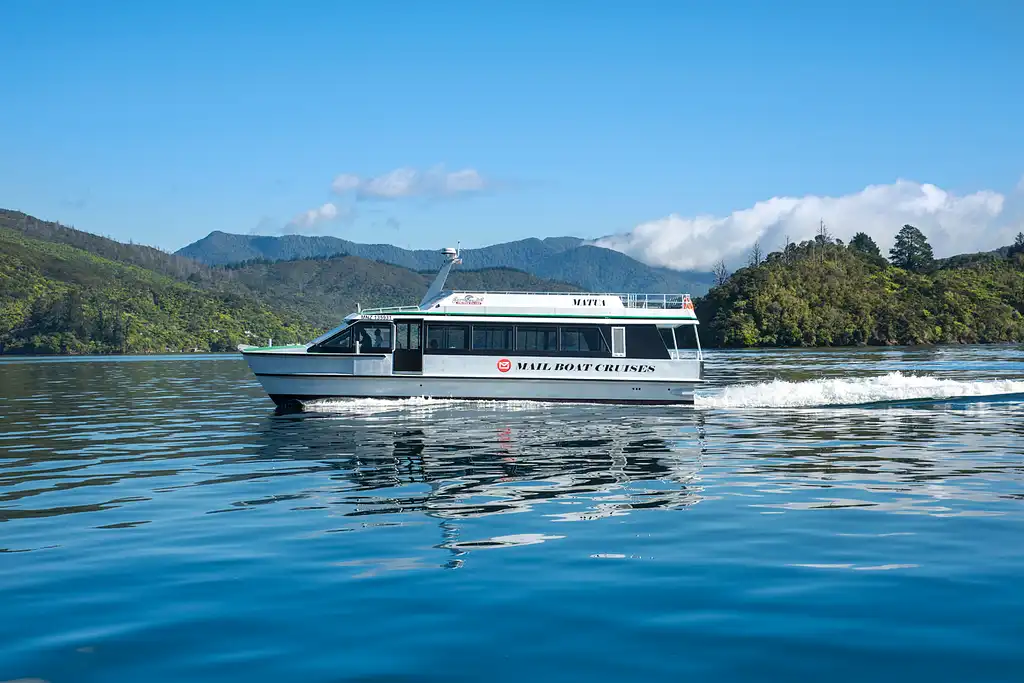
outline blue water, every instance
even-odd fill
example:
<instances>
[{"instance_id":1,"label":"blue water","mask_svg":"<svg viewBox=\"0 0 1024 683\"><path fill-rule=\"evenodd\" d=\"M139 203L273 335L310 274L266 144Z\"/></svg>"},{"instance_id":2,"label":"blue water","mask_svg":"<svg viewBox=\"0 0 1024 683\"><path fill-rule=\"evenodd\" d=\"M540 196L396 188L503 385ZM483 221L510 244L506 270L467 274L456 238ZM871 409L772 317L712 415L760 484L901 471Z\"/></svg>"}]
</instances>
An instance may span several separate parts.
<instances>
[{"instance_id":1,"label":"blue water","mask_svg":"<svg viewBox=\"0 0 1024 683\"><path fill-rule=\"evenodd\" d=\"M0 680L89 681L609 681L640 680L1024 681L1024 348L967 348L715 353L709 360L710 386L695 408L361 401L280 417L237 356L0 361Z\"/></svg>"}]
</instances>

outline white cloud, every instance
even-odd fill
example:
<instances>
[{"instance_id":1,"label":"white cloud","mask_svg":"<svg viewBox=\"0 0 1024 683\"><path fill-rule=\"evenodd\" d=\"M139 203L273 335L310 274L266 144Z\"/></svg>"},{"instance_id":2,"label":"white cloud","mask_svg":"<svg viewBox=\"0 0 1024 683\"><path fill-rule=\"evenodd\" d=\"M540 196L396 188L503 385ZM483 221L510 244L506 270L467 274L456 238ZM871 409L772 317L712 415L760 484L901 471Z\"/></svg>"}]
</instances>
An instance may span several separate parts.
<instances>
[{"instance_id":1,"label":"white cloud","mask_svg":"<svg viewBox=\"0 0 1024 683\"><path fill-rule=\"evenodd\" d=\"M487 187L487 183L477 170L469 168L451 172L446 171L443 166L439 166L423 171L407 167L402 167L372 178L364 178L348 173L337 176L332 183L332 190L338 194L354 193L358 199L375 199L388 200L412 197L448 197L482 191Z\"/></svg>"},{"instance_id":2,"label":"white cloud","mask_svg":"<svg viewBox=\"0 0 1024 683\"><path fill-rule=\"evenodd\" d=\"M302 212L293 218L290 224L298 227L309 228L321 223L331 221L335 219L339 216L339 209L332 203L328 202L319 207Z\"/></svg>"},{"instance_id":3,"label":"white cloud","mask_svg":"<svg viewBox=\"0 0 1024 683\"><path fill-rule=\"evenodd\" d=\"M453 193L482 191L485 186L484 180L475 169L465 169L454 172L445 175L443 179L445 190Z\"/></svg>"},{"instance_id":4,"label":"white cloud","mask_svg":"<svg viewBox=\"0 0 1024 683\"><path fill-rule=\"evenodd\" d=\"M913 224L925 233L938 257L996 248L1011 243L1015 229L1006 209L1006 196L987 189L960 197L930 184L899 180L893 184L869 186L859 192L838 197L809 196L772 198L724 217L708 216L684 217L675 214L639 225L629 232L600 238L594 244L623 252L648 264L680 269L707 269L722 258L731 266L743 262L751 246L759 239L764 252L780 249L786 235L794 242L810 239L817 233L820 220L824 220L832 235L846 241L861 230L872 236L886 254L896 233L903 224Z\"/></svg>"},{"instance_id":5,"label":"white cloud","mask_svg":"<svg viewBox=\"0 0 1024 683\"><path fill-rule=\"evenodd\" d=\"M358 188L360 186L361 180L357 175L349 174L342 174L337 176L332 183L332 189L335 193L342 194Z\"/></svg>"}]
</instances>

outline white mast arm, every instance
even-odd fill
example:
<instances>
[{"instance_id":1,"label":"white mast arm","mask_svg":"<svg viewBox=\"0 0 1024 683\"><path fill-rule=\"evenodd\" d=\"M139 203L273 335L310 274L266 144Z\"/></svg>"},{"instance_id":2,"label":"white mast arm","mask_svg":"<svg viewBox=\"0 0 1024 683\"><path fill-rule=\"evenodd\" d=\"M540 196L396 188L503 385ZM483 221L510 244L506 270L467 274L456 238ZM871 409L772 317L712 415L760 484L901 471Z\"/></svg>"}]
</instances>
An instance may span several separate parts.
<instances>
[{"instance_id":1,"label":"white mast arm","mask_svg":"<svg viewBox=\"0 0 1024 683\"><path fill-rule=\"evenodd\" d=\"M433 300L443 291L447 278L452 267L461 262L458 249L448 247L442 250L441 252L445 260L433 282L424 296L420 303L420 308L424 307Z\"/></svg>"}]
</instances>

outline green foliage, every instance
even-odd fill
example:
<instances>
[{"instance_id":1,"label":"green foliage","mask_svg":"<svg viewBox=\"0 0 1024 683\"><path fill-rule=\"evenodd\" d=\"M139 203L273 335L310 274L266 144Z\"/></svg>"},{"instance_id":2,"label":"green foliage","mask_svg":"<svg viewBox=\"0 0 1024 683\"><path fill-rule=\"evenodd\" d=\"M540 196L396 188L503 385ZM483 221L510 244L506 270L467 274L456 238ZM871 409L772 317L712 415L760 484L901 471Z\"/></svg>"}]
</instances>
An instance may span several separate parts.
<instances>
[{"instance_id":1,"label":"green foliage","mask_svg":"<svg viewBox=\"0 0 1024 683\"><path fill-rule=\"evenodd\" d=\"M885 258L881 255L881 251L873 239L868 234L861 232L857 232L854 236L848 246L849 250L860 258L877 267L884 268L888 263Z\"/></svg>"},{"instance_id":2,"label":"green foliage","mask_svg":"<svg viewBox=\"0 0 1024 683\"><path fill-rule=\"evenodd\" d=\"M699 301L696 310L702 322L702 338L709 346L826 346L1004 342L1024 340L1024 255L977 263L965 268L941 268L929 273L917 273L885 264L884 259L866 258L864 252L831 244L807 242L788 248L784 258L771 258L760 266L741 269Z\"/></svg>"},{"instance_id":3,"label":"green foliage","mask_svg":"<svg viewBox=\"0 0 1024 683\"><path fill-rule=\"evenodd\" d=\"M21 212L0 209L0 228L18 232L29 238L70 246L110 260L138 266L178 279L191 278L195 282L207 284L219 278L211 268L191 259L171 254L149 246L122 243L115 240L75 229L56 222L44 221Z\"/></svg>"},{"instance_id":4,"label":"green foliage","mask_svg":"<svg viewBox=\"0 0 1024 683\"><path fill-rule=\"evenodd\" d=\"M925 273L933 267L934 261L932 249L923 233L915 227L910 225L904 225L896 235L895 243L890 253L890 258L893 265L917 273Z\"/></svg>"},{"instance_id":5,"label":"green foliage","mask_svg":"<svg viewBox=\"0 0 1024 683\"><path fill-rule=\"evenodd\" d=\"M881 256L880 249L872 238L864 232L858 232L852 238L848 246L849 249L871 256Z\"/></svg>"},{"instance_id":6,"label":"green foliage","mask_svg":"<svg viewBox=\"0 0 1024 683\"><path fill-rule=\"evenodd\" d=\"M211 292L137 266L113 261L68 245L29 238L18 232L0 228L0 351L27 353L147 353L232 350L240 343L265 343L269 337L280 343L305 341L315 333L313 326L286 321L266 305L243 295Z\"/></svg>"},{"instance_id":7,"label":"green foliage","mask_svg":"<svg viewBox=\"0 0 1024 683\"><path fill-rule=\"evenodd\" d=\"M1024 232L1019 232L1016 238L1014 243L1008 250L1008 254L1011 256L1024 253Z\"/></svg>"},{"instance_id":8,"label":"green foliage","mask_svg":"<svg viewBox=\"0 0 1024 683\"><path fill-rule=\"evenodd\" d=\"M418 303L434 276L351 256L270 263L264 260L227 268L213 268L145 246L129 245L14 212L0 212L0 224L14 225L15 229L0 228L0 352L35 353L135 353L232 350L240 343L265 344L269 338L278 343L304 342L336 324L359 304L370 306ZM463 289L572 291L576 288L507 268L478 271L456 271L449 279L449 286Z\"/></svg>"}]
</instances>

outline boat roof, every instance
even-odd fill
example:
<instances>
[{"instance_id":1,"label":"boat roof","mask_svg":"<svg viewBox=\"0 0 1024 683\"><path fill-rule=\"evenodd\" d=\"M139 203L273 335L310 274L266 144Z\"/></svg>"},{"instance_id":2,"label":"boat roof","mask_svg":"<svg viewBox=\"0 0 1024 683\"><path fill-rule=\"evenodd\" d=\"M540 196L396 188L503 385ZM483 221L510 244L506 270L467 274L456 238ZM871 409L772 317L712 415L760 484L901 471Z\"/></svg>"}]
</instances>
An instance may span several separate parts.
<instances>
[{"instance_id":1,"label":"boat roof","mask_svg":"<svg viewBox=\"0 0 1024 683\"><path fill-rule=\"evenodd\" d=\"M409 316L536 317L626 319L671 321L677 324L696 324L697 320L691 298L685 294L550 292L483 291L444 291L432 300L420 306L413 306L365 309L351 317Z\"/></svg>"}]
</instances>

